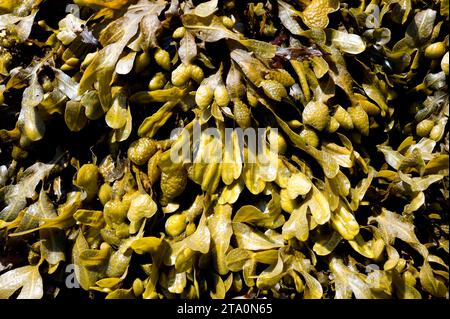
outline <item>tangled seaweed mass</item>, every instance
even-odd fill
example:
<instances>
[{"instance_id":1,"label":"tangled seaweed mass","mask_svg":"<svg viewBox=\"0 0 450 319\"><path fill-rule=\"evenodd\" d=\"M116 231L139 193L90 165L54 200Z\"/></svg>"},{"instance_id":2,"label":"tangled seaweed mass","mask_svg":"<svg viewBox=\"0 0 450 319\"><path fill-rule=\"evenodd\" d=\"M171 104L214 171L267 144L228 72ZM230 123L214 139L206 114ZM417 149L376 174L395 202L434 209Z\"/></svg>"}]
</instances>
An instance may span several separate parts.
<instances>
[{"instance_id":1,"label":"tangled seaweed mass","mask_svg":"<svg viewBox=\"0 0 450 319\"><path fill-rule=\"evenodd\" d=\"M63 295L84 298L291 298L448 298L449 265L448 148L449 0L270 0L266 1L122 0L0 0L0 298L55 298ZM259 143L266 160L256 157L249 136L256 130L261 133ZM187 145L194 158L173 161L173 151ZM197 127L201 135L189 142ZM231 128L229 142L222 143Z\"/></svg>"}]
</instances>

